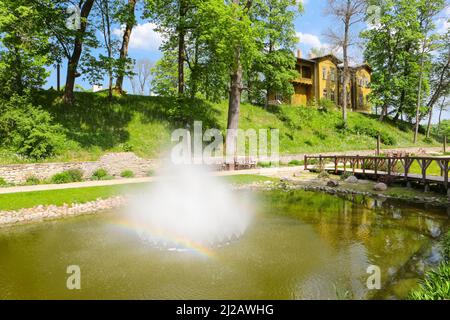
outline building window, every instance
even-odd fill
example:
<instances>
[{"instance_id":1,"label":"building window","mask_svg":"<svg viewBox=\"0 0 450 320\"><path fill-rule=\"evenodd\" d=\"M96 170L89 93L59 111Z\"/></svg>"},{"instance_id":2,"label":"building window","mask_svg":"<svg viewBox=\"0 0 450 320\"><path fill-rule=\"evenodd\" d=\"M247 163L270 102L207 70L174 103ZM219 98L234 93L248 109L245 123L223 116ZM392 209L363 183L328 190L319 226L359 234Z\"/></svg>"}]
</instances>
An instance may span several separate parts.
<instances>
[{"instance_id":1,"label":"building window","mask_svg":"<svg viewBox=\"0 0 450 320\"><path fill-rule=\"evenodd\" d=\"M327 68L325 67L323 67L322 72L323 80L326 80L327 78Z\"/></svg>"},{"instance_id":2,"label":"building window","mask_svg":"<svg viewBox=\"0 0 450 320\"><path fill-rule=\"evenodd\" d=\"M335 101L335 92L332 90L330 93L330 98L334 103Z\"/></svg>"},{"instance_id":3,"label":"building window","mask_svg":"<svg viewBox=\"0 0 450 320\"><path fill-rule=\"evenodd\" d=\"M304 78L311 79L312 77L311 69L310 67L302 66L302 78Z\"/></svg>"},{"instance_id":4,"label":"building window","mask_svg":"<svg viewBox=\"0 0 450 320\"><path fill-rule=\"evenodd\" d=\"M333 69L332 67L330 71L331 75L331 81L333 81L333 83L336 79L336 75L334 67Z\"/></svg>"},{"instance_id":5,"label":"building window","mask_svg":"<svg viewBox=\"0 0 450 320\"><path fill-rule=\"evenodd\" d=\"M323 96L324 98L328 98L327 93L327 89L324 89L323 92Z\"/></svg>"},{"instance_id":6,"label":"building window","mask_svg":"<svg viewBox=\"0 0 450 320\"><path fill-rule=\"evenodd\" d=\"M283 95L279 92L277 91L275 95L275 100L278 101L282 102L283 100Z\"/></svg>"},{"instance_id":7,"label":"building window","mask_svg":"<svg viewBox=\"0 0 450 320\"><path fill-rule=\"evenodd\" d=\"M364 97L362 93L360 93L359 96L359 106L364 106Z\"/></svg>"}]
</instances>

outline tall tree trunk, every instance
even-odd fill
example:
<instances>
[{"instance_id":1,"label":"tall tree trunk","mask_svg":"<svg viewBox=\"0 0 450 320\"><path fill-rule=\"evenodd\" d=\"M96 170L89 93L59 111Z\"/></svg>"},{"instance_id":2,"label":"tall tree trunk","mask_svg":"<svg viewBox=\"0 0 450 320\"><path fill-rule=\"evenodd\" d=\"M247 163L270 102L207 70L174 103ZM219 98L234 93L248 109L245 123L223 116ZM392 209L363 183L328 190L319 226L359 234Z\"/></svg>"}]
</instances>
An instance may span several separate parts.
<instances>
[{"instance_id":1,"label":"tall tree trunk","mask_svg":"<svg viewBox=\"0 0 450 320\"><path fill-rule=\"evenodd\" d=\"M446 97L444 97L441 105L440 108L439 116L438 121L438 131L440 128L441 124L441 120L442 114L445 104Z\"/></svg>"},{"instance_id":2,"label":"tall tree trunk","mask_svg":"<svg viewBox=\"0 0 450 320\"><path fill-rule=\"evenodd\" d=\"M120 60L123 65L122 66L116 81L116 88L121 95L123 92L123 84L125 71L126 65L125 67L125 62L128 55L128 49L131 35L135 22L135 12L136 4L137 0L128 0L128 6L129 14L126 25L123 37L122 44L120 51Z\"/></svg>"},{"instance_id":3,"label":"tall tree trunk","mask_svg":"<svg viewBox=\"0 0 450 320\"><path fill-rule=\"evenodd\" d=\"M237 145L237 131L239 123L240 104L241 100L242 86L243 71L241 61L241 49L238 45L235 49L234 63L230 77L229 105L228 110L227 132L226 143L226 147L227 157L232 155L234 160L236 159ZM240 4L240 0L233 0L233 4L238 5Z\"/></svg>"},{"instance_id":4,"label":"tall tree trunk","mask_svg":"<svg viewBox=\"0 0 450 320\"><path fill-rule=\"evenodd\" d=\"M86 0L81 9L81 24L80 29L75 37L73 51L70 58L68 61L66 82L64 95L63 97L63 101L68 104L72 104L74 100L74 92L75 80L77 76L77 69L81 55L84 37L87 27L87 19L90 13L94 3L94 0Z\"/></svg>"},{"instance_id":5,"label":"tall tree trunk","mask_svg":"<svg viewBox=\"0 0 450 320\"><path fill-rule=\"evenodd\" d=\"M349 73L348 50L349 34L350 18L348 14L350 10L351 1L347 0L347 14L345 18L344 34L343 49L344 68L343 83L343 87L342 98L343 96L342 114L344 127L347 127L347 109L348 95L347 88L349 84Z\"/></svg>"},{"instance_id":6,"label":"tall tree trunk","mask_svg":"<svg viewBox=\"0 0 450 320\"><path fill-rule=\"evenodd\" d=\"M186 32L184 24L184 19L187 12L185 0L180 0L179 7L179 13L178 36L178 94L183 95L185 91L185 81L184 68L184 64L186 60L185 45L185 40Z\"/></svg>"},{"instance_id":7,"label":"tall tree trunk","mask_svg":"<svg viewBox=\"0 0 450 320\"><path fill-rule=\"evenodd\" d=\"M416 144L417 143L419 127L420 123L420 114L421 96L423 77L423 72L425 59L424 58L426 42L424 40L421 55L421 60L419 74L419 75L418 96L416 110L416 114L415 118L416 124L415 122L414 140L414 144Z\"/></svg>"},{"instance_id":8,"label":"tall tree trunk","mask_svg":"<svg viewBox=\"0 0 450 320\"><path fill-rule=\"evenodd\" d=\"M433 112L433 106L431 106L429 110L429 114L427 127L426 134L426 138L429 138L430 134L431 124Z\"/></svg>"}]
</instances>

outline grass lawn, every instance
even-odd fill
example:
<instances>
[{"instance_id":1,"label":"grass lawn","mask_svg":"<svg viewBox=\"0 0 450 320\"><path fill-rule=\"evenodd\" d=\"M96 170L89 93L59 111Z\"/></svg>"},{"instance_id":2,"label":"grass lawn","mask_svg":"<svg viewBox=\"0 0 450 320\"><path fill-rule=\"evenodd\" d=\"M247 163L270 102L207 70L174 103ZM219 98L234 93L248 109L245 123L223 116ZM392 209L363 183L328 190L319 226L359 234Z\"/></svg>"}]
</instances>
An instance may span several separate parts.
<instances>
[{"instance_id":1,"label":"grass lawn","mask_svg":"<svg viewBox=\"0 0 450 320\"><path fill-rule=\"evenodd\" d=\"M427 175L431 175L440 176L441 174L441 170L439 166L436 161L433 161L427 170ZM422 170L418 162L417 161L413 161L415 162L411 165L410 172L416 174L422 174Z\"/></svg>"},{"instance_id":2,"label":"grass lawn","mask_svg":"<svg viewBox=\"0 0 450 320\"><path fill-rule=\"evenodd\" d=\"M36 99L36 103L51 113L55 121L65 129L67 138L59 155L45 161L74 161L95 160L105 153L131 151L144 158L154 158L171 147L170 136L173 129L192 127L195 120L203 121L203 129L217 128L224 132L226 126L228 105L226 101L215 104L201 100L182 100L174 98L135 96L114 97L113 102L108 102L105 93L76 93L77 103L71 107L60 104L56 92L42 91ZM413 146L412 140L413 134L409 125L401 121L380 123L377 116L351 112L348 116L349 128L345 130L340 129L341 115L340 110L321 111L314 107L294 106L285 105L267 108L243 103L241 107L240 122L240 129L279 129L280 153L285 154L376 149L376 134L381 133L384 143L383 148L393 148ZM28 161L18 157L6 149L0 149L0 163L19 163ZM427 143L421 135L417 146L425 147L440 145L433 141Z\"/></svg>"},{"instance_id":3,"label":"grass lawn","mask_svg":"<svg viewBox=\"0 0 450 320\"><path fill-rule=\"evenodd\" d=\"M146 184L131 184L129 185L121 185L94 187L71 189L67 189L43 191L8 194L0 194L0 210L15 210L23 208L29 208L41 205L55 205L60 206L66 203L83 203L95 200L99 198L106 198L128 193L138 189ZM238 175L220 178L230 183L237 184L247 184L255 182L274 181L278 179L257 175Z\"/></svg>"}]
</instances>

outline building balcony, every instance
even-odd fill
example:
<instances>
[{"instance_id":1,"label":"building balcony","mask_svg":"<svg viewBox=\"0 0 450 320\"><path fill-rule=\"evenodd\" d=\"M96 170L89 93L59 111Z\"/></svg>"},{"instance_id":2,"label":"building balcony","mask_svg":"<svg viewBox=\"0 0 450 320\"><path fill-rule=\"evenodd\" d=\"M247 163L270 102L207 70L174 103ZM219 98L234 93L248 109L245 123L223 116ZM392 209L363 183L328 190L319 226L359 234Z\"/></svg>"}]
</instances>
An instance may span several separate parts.
<instances>
[{"instance_id":1,"label":"building balcony","mask_svg":"<svg viewBox=\"0 0 450 320\"><path fill-rule=\"evenodd\" d=\"M299 78L292 81L295 83L309 85L313 85L313 81L312 78Z\"/></svg>"}]
</instances>

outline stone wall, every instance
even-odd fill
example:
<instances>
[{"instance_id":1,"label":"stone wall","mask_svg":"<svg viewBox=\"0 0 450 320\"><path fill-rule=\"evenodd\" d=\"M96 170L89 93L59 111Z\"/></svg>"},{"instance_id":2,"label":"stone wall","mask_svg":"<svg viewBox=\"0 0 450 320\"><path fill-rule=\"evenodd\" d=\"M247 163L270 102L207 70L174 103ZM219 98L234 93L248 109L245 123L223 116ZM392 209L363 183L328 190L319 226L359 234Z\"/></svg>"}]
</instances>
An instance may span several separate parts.
<instances>
[{"instance_id":1,"label":"stone wall","mask_svg":"<svg viewBox=\"0 0 450 320\"><path fill-rule=\"evenodd\" d=\"M143 177L148 176L149 171L154 170L159 166L159 161L154 159L143 159L137 156L133 152L127 153L113 153L102 156L98 161L88 162L66 163L47 163L27 164L5 165L0 165L0 177L9 183L18 184L24 183L28 177L33 176L37 177L42 180L47 179L60 172L71 169L78 169L82 171L86 179L90 178L93 172L100 168L106 169L110 175L117 177L125 170L129 170L133 171L136 177ZM399 148L395 150L413 153L427 153L438 152L443 149L438 147L436 148ZM374 154L375 151L367 150L365 151L354 151L324 153L320 155L340 155L344 154L351 155L365 155ZM286 163L292 160L304 160L304 154L298 154L294 155L288 155L280 156L280 161ZM221 167L219 160L216 165L211 167L218 171ZM317 156L320 154L307 154L311 156ZM381 150L384 152L393 150Z\"/></svg>"},{"instance_id":2,"label":"stone wall","mask_svg":"<svg viewBox=\"0 0 450 320\"><path fill-rule=\"evenodd\" d=\"M46 163L26 164L4 165L0 165L0 177L9 183L18 184L24 183L28 177L33 176L37 177L42 180L47 179L58 173L72 169L78 169L82 171L86 179L91 177L94 171L101 168L106 169L110 175L117 177L125 170L129 170L133 171L136 177L143 177L148 176L149 171L154 170L157 166L157 161L144 159L138 157L133 153L112 153L102 156L98 161L88 162L60 163Z\"/></svg>"}]
</instances>

